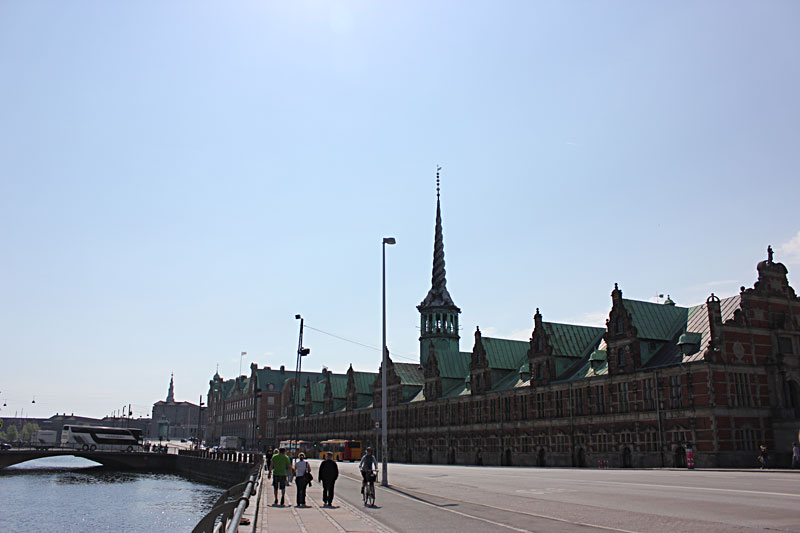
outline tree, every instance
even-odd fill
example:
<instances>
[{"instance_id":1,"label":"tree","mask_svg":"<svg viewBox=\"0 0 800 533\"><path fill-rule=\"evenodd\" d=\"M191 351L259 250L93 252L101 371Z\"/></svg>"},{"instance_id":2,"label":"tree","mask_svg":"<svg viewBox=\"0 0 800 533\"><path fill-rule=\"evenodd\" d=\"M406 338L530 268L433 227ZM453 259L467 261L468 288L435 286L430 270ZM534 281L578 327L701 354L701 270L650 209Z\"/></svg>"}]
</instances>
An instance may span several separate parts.
<instances>
[{"instance_id":1,"label":"tree","mask_svg":"<svg viewBox=\"0 0 800 533\"><path fill-rule=\"evenodd\" d=\"M19 438L19 434L16 426L14 425L10 425L6 431L7 440L10 441L15 441Z\"/></svg>"},{"instance_id":2,"label":"tree","mask_svg":"<svg viewBox=\"0 0 800 533\"><path fill-rule=\"evenodd\" d=\"M30 442L35 432L40 429L37 423L25 423L21 433L21 437L22 441L26 442Z\"/></svg>"}]
</instances>

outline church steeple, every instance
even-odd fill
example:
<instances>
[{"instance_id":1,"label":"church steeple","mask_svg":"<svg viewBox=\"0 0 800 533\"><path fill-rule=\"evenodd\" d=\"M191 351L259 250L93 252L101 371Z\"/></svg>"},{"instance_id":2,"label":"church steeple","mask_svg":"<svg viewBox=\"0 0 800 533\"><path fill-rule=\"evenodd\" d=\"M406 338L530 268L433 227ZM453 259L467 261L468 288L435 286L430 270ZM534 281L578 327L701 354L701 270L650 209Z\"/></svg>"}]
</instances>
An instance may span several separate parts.
<instances>
[{"instance_id":1,"label":"church steeple","mask_svg":"<svg viewBox=\"0 0 800 533\"><path fill-rule=\"evenodd\" d=\"M426 363L431 345L437 351L458 351L458 315L461 311L454 303L446 287L446 277L440 199L440 179L439 172L442 168L437 166L436 181L437 198L432 277L432 285L425 298L417 308L421 315L420 334L420 360L423 365Z\"/></svg>"},{"instance_id":2,"label":"church steeple","mask_svg":"<svg viewBox=\"0 0 800 533\"><path fill-rule=\"evenodd\" d=\"M171 374L169 389L168 394L166 400L167 403L174 403L175 399L174 398L174 387L173 374Z\"/></svg>"}]
</instances>

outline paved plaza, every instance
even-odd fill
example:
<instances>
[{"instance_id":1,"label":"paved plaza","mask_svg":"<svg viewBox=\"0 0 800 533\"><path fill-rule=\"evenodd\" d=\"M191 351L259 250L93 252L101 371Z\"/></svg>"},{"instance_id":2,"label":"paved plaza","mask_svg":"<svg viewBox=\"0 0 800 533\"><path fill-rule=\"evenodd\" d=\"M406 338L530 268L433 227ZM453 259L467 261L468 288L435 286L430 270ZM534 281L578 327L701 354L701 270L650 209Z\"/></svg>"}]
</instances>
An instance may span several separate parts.
<instances>
[{"instance_id":1,"label":"paved plaza","mask_svg":"<svg viewBox=\"0 0 800 533\"><path fill-rule=\"evenodd\" d=\"M725 532L765 530L800 531L800 471L609 470L579 469L483 467L391 464L389 469L391 488L377 487L376 508L365 508L361 500L357 463L339 463L340 477L336 485L336 498L333 509L321 508L321 486L315 482L308 492L308 508L293 508L295 486L287 488L287 507L273 507L271 485L262 494L257 530L265 532L346 532L355 531L408 532L440 532L501 531L535 532L566 531L680 532L684 531ZM312 463L316 473L319 461Z\"/></svg>"}]
</instances>

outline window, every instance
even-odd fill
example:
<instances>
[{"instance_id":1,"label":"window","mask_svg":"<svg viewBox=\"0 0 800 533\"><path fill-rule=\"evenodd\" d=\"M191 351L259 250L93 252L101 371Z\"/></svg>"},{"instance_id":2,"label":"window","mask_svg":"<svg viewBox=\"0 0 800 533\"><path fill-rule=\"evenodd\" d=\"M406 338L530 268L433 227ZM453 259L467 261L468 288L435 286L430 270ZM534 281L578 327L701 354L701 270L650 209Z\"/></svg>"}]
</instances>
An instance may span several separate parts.
<instances>
[{"instance_id":1,"label":"window","mask_svg":"<svg viewBox=\"0 0 800 533\"><path fill-rule=\"evenodd\" d=\"M655 408L654 382L652 378L648 378L643 381L643 386L644 408L647 410L651 410Z\"/></svg>"},{"instance_id":2,"label":"window","mask_svg":"<svg viewBox=\"0 0 800 533\"><path fill-rule=\"evenodd\" d=\"M583 397L584 393L583 389L574 389L573 392L573 405L572 407L574 415L579 416L583 415Z\"/></svg>"},{"instance_id":3,"label":"window","mask_svg":"<svg viewBox=\"0 0 800 533\"><path fill-rule=\"evenodd\" d=\"M779 337L778 342L779 340L779 349L781 354L786 355L790 355L793 353L792 344L792 339L789 337Z\"/></svg>"},{"instance_id":4,"label":"window","mask_svg":"<svg viewBox=\"0 0 800 533\"><path fill-rule=\"evenodd\" d=\"M752 406L752 398L751 394L749 374L741 373L734 373L734 394L732 400L732 405L741 407Z\"/></svg>"},{"instance_id":5,"label":"window","mask_svg":"<svg viewBox=\"0 0 800 533\"><path fill-rule=\"evenodd\" d=\"M619 348L617 352L617 366L623 369L626 363L624 350L623 348Z\"/></svg>"},{"instance_id":6,"label":"window","mask_svg":"<svg viewBox=\"0 0 800 533\"><path fill-rule=\"evenodd\" d=\"M756 450L758 446L757 444L756 433L753 429L747 428L743 428L735 430L735 444L738 449L748 451L752 451Z\"/></svg>"},{"instance_id":7,"label":"window","mask_svg":"<svg viewBox=\"0 0 800 533\"><path fill-rule=\"evenodd\" d=\"M624 322L623 317L619 316L616 318L615 325L615 333L619 334L624 333Z\"/></svg>"},{"instance_id":8,"label":"window","mask_svg":"<svg viewBox=\"0 0 800 533\"><path fill-rule=\"evenodd\" d=\"M564 415L563 395L563 391L555 391L554 396L554 402L556 409L556 416L560 417Z\"/></svg>"},{"instance_id":9,"label":"window","mask_svg":"<svg viewBox=\"0 0 800 533\"><path fill-rule=\"evenodd\" d=\"M603 385L596 387L596 405L597 413L605 413L606 406L605 401L605 389Z\"/></svg>"},{"instance_id":10,"label":"window","mask_svg":"<svg viewBox=\"0 0 800 533\"><path fill-rule=\"evenodd\" d=\"M682 406L681 389L681 376L672 376L669 378L670 386L670 408L679 408Z\"/></svg>"},{"instance_id":11,"label":"window","mask_svg":"<svg viewBox=\"0 0 800 533\"><path fill-rule=\"evenodd\" d=\"M623 383L618 383L619 408L621 412L627 412L629 409L628 384L627 381Z\"/></svg>"},{"instance_id":12,"label":"window","mask_svg":"<svg viewBox=\"0 0 800 533\"><path fill-rule=\"evenodd\" d=\"M537 393L536 398L537 414L538 418L545 418L545 408L544 393Z\"/></svg>"}]
</instances>

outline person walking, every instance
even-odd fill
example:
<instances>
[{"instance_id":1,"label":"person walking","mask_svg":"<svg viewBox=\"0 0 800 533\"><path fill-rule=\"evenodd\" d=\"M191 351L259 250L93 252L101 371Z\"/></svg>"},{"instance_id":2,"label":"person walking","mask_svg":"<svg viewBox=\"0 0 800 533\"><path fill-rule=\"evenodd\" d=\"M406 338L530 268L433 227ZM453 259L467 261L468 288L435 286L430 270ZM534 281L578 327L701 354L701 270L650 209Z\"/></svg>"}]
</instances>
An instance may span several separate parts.
<instances>
[{"instance_id":1,"label":"person walking","mask_svg":"<svg viewBox=\"0 0 800 533\"><path fill-rule=\"evenodd\" d=\"M768 455L766 446L763 443L760 447L761 453L757 456L762 469L768 469Z\"/></svg>"},{"instance_id":2,"label":"person walking","mask_svg":"<svg viewBox=\"0 0 800 533\"><path fill-rule=\"evenodd\" d=\"M296 500L296 506L301 507L299 506L306 507L306 490L308 483L308 479L306 476L311 470L310 464L306 461L304 453L300 452L296 461L293 469L295 477L295 483L297 491Z\"/></svg>"},{"instance_id":3,"label":"person walking","mask_svg":"<svg viewBox=\"0 0 800 533\"><path fill-rule=\"evenodd\" d=\"M800 468L800 448L797 442L793 442L792 447L792 464L791 468L794 469Z\"/></svg>"},{"instance_id":4,"label":"person walking","mask_svg":"<svg viewBox=\"0 0 800 533\"><path fill-rule=\"evenodd\" d=\"M334 497L334 487L336 480L338 477L338 466L334 460L333 462L333 455L331 452L327 452L324 459L319 468L318 477L323 487L323 506L332 506L332 501Z\"/></svg>"},{"instance_id":5,"label":"person walking","mask_svg":"<svg viewBox=\"0 0 800 533\"><path fill-rule=\"evenodd\" d=\"M283 506L285 501L285 493L287 472L290 467L291 462L289 458L285 453L285 447L279 449L275 449L276 453L272 456L269 469L268 478L272 477L275 499L273 505L278 505L278 491L280 488L281 494L280 506Z\"/></svg>"}]
</instances>

